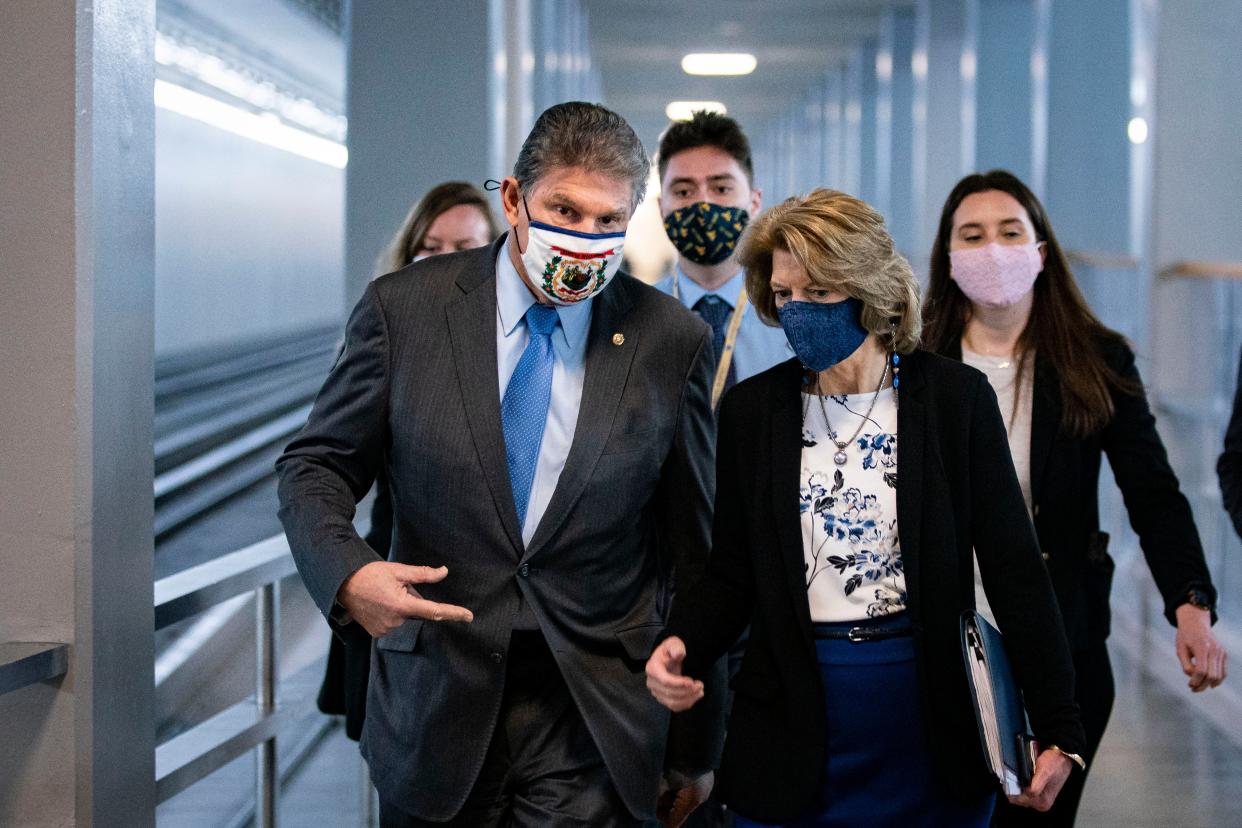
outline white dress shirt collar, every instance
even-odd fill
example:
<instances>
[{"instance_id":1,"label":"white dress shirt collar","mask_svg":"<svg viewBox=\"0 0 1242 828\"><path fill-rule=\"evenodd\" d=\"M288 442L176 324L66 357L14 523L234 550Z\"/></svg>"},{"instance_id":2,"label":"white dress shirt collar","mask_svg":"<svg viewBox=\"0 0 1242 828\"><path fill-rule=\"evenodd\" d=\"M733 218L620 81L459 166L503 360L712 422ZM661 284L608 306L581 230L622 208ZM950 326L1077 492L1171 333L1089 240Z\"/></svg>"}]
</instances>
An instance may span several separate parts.
<instances>
[{"instance_id":1,"label":"white dress shirt collar","mask_svg":"<svg viewBox=\"0 0 1242 828\"><path fill-rule=\"evenodd\" d=\"M685 307L693 309L696 304L703 296L714 295L727 304L730 308L734 307L745 280L744 270L740 269L726 282L714 290L707 290L690 278L678 266L676 275L681 301Z\"/></svg>"},{"instance_id":2,"label":"white dress shirt collar","mask_svg":"<svg viewBox=\"0 0 1242 828\"><path fill-rule=\"evenodd\" d=\"M502 245L496 260L498 313L501 321L503 332L506 337L512 335L527 311L537 300L520 276L510 257L507 244ZM590 307L593 297L571 305L555 305L560 323L554 336L565 347L574 352L584 345L591 318Z\"/></svg>"}]
</instances>

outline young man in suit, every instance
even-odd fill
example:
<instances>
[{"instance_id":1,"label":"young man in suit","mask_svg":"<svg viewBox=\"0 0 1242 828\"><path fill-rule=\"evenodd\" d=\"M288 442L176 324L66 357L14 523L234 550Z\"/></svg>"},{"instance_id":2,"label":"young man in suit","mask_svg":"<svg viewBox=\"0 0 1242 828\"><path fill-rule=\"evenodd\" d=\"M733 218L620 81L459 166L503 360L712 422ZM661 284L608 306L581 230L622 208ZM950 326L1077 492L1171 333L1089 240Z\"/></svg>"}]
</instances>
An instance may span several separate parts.
<instances>
[{"instance_id":1,"label":"young man in suit","mask_svg":"<svg viewBox=\"0 0 1242 828\"><path fill-rule=\"evenodd\" d=\"M668 610L673 586L694 580L705 569L714 484L714 422L709 399L713 356L711 331L676 303L618 270L626 225L642 195L649 165L640 142L624 119L598 105L566 102L541 114L500 192L510 232L486 248L428 259L371 282L349 321L345 350L328 378L304 429L279 460L281 519L307 589L340 635L373 636L376 648L362 742L387 826L636 825L654 817L661 789L675 821L707 795L720 746L720 706L708 704L696 718L668 717L646 690L643 666ZM391 483L396 525L389 561L382 561L356 534L351 521L382 461ZM702 688L709 701L718 698L710 677Z\"/></svg>"},{"instance_id":2,"label":"young man in suit","mask_svg":"<svg viewBox=\"0 0 1242 828\"><path fill-rule=\"evenodd\" d=\"M783 330L765 324L749 305L745 289L745 273L736 260L737 241L750 220L758 214L762 205L762 192L754 186L753 160L748 139L736 120L718 113L698 111L688 120L672 123L660 138L658 168L661 185L659 204L669 239L679 251L675 271L656 286L674 297L712 327L715 358L713 380L714 405L733 385L792 357ZM733 824L715 797L691 816L686 828L716 828ZM746 639L745 633L729 653L729 675L737 673Z\"/></svg>"},{"instance_id":3,"label":"young man in suit","mask_svg":"<svg viewBox=\"0 0 1242 828\"><path fill-rule=\"evenodd\" d=\"M790 358L793 354L781 329L764 324L749 306L744 287L745 275L736 258L736 243L748 223L762 208L762 192L754 186L753 162L748 138L735 120L719 113L698 111L688 120L671 124L661 137L658 155L658 169L661 183L660 206L668 236L679 252L675 271L656 286L702 317L713 328L713 343L717 360L715 389L720 396L735 384Z\"/></svg>"}]
</instances>

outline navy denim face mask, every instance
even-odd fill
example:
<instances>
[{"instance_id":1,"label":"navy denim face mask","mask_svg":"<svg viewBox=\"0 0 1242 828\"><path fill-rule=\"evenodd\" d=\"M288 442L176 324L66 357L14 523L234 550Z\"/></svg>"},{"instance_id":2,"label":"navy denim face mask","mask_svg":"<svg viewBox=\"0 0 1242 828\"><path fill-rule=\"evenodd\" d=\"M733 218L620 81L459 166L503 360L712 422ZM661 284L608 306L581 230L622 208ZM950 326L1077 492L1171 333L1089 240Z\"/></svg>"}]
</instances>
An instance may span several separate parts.
<instances>
[{"instance_id":1,"label":"navy denim face mask","mask_svg":"<svg viewBox=\"0 0 1242 828\"><path fill-rule=\"evenodd\" d=\"M816 372L823 371L846 359L862 345L869 332L861 324L863 302L853 297L833 303L787 301L778 311L778 316L790 344L805 368Z\"/></svg>"}]
</instances>

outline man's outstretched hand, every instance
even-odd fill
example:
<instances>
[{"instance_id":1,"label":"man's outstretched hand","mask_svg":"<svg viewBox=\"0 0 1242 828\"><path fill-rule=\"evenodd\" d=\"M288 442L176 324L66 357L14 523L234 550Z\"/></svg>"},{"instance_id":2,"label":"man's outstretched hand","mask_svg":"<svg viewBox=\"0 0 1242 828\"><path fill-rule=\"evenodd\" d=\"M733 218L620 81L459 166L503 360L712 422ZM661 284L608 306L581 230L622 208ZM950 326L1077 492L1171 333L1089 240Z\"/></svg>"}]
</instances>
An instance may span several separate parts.
<instances>
[{"instance_id":1,"label":"man's outstretched hand","mask_svg":"<svg viewBox=\"0 0 1242 828\"><path fill-rule=\"evenodd\" d=\"M416 585L443 581L449 575L446 567L435 568L377 561L360 568L343 583L338 592L337 601L349 614L352 619L364 627L372 637L381 637L412 618L436 621L472 622L474 613L463 607L424 600L415 589Z\"/></svg>"}]
</instances>

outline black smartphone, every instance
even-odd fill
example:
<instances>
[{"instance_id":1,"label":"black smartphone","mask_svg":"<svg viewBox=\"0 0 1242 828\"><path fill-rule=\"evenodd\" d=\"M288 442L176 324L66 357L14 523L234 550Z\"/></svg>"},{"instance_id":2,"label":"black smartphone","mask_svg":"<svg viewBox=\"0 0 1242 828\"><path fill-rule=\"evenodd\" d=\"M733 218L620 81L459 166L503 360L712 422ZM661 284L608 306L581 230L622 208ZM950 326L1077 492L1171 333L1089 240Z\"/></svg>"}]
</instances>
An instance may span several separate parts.
<instances>
[{"instance_id":1,"label":"black smartphone","mask_svg":"<svg viewBox=\"0 0 1242 828\"><path fill-rule=\"evenodd\" d=\"M1033 778L1035 765L1039 752L1038 742L1031 736L1025 733L1020 733L1016 735L1017 742L1018 768L1015 769L1017 773L1021 787L1025 789L1029 786Z\"/></svg>"}]
</instances>

